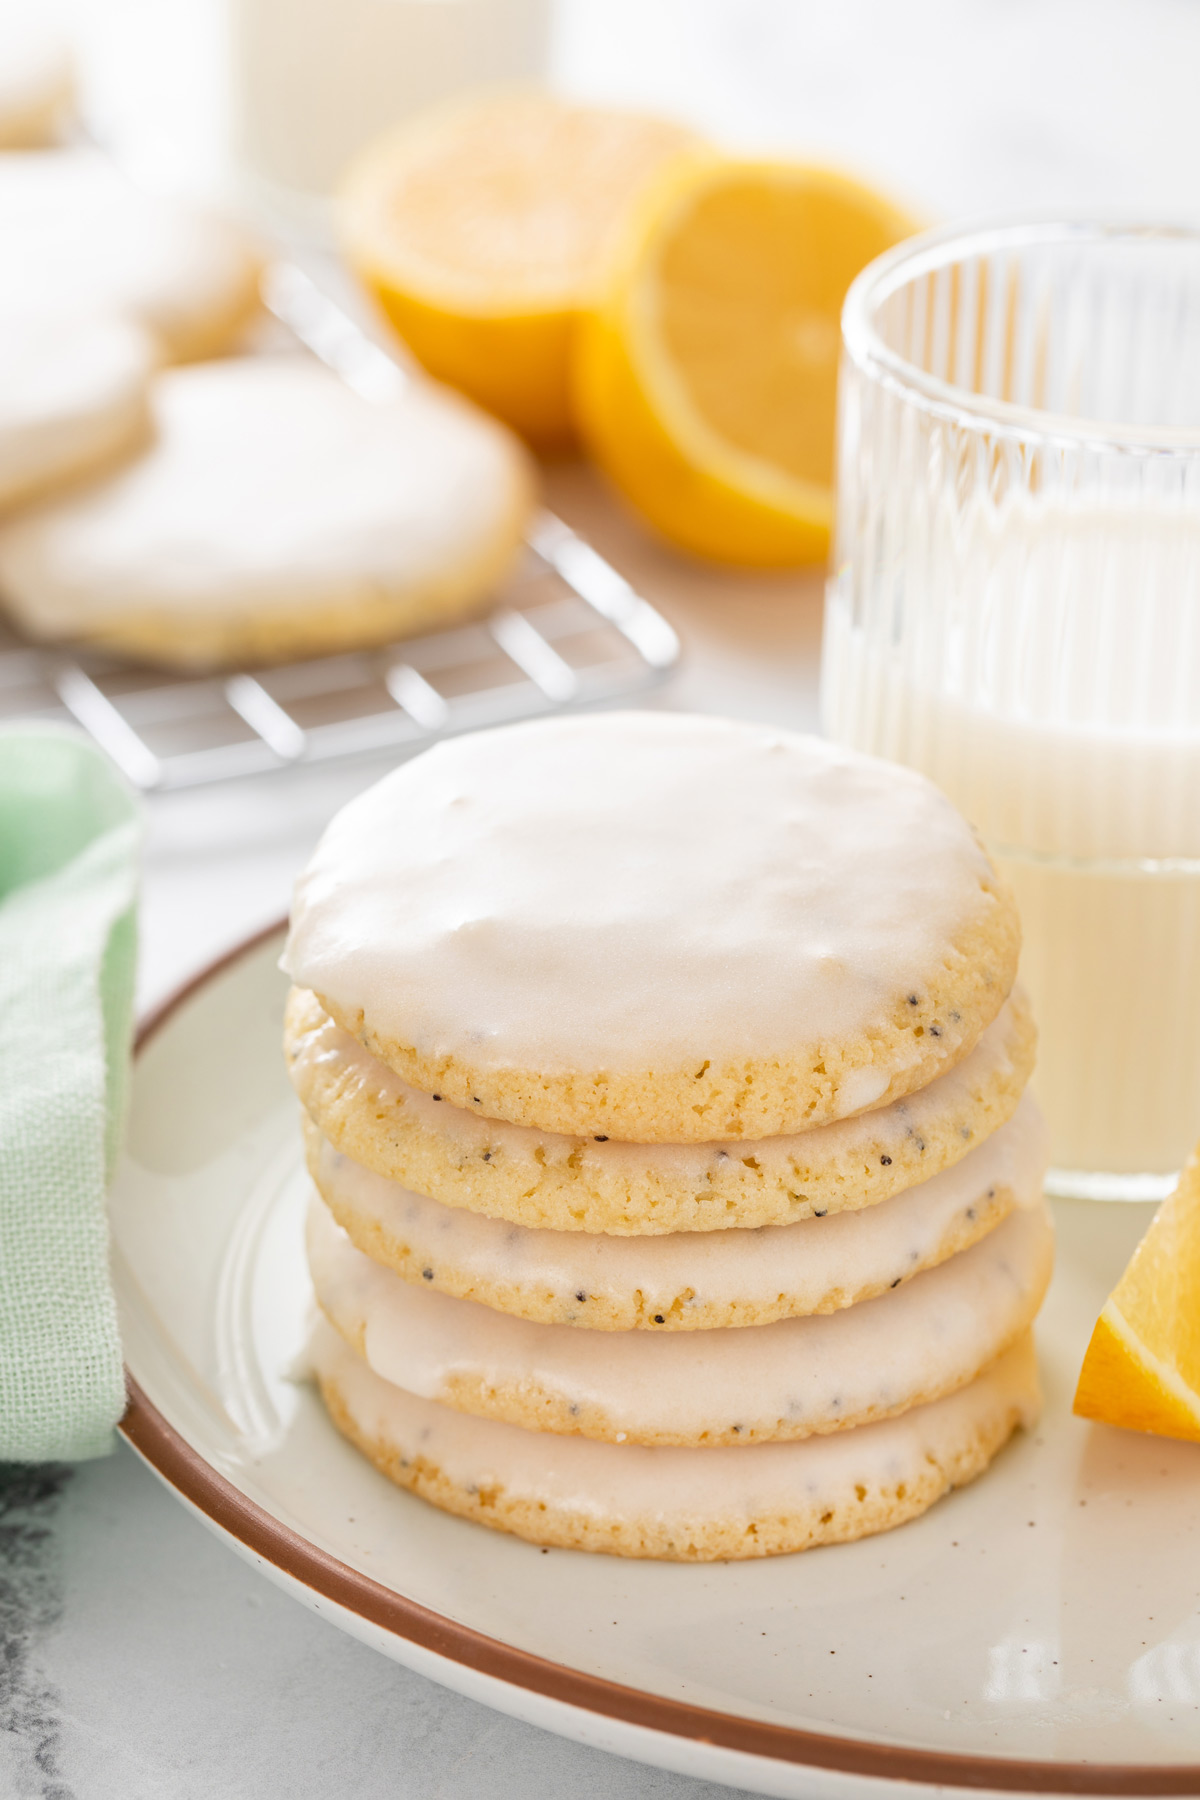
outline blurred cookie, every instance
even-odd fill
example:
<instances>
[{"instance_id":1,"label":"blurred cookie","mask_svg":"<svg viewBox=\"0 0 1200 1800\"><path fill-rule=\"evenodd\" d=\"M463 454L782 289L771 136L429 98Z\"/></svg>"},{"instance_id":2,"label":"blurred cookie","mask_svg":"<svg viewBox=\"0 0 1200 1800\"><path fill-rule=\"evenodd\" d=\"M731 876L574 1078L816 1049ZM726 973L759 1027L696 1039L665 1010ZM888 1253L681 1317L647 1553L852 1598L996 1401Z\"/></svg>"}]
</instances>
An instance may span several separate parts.
<instances>
[{"instance_id":1,"label":"blurred cookie","mask_svg":"<svg viewBox=\"0 0 1200 1800\"><path fill-rule=\"evenodd\" d=\"M416 380L388 403L371 404L307 357L235 359L164 371L152 388L155 442L135 463L0 526L0 594L17 623L35 639L88 643L185 670L281 660L372 645L424 628L457 620L480 606L517 555L533 490L527 457L506 430L446 391Z\"/></svg>"},{"instance_id":2,"label":"blurred cookie","mask_svg":"<svg viewBox=\"0 0 1200 1800\"><path fill-rule=\"evenodd\" d=\"M0 149L35 147L49 142L62 124L72 98L74 82L71 53L66 38L46 9L27 0L9 0L0 11Z\"/></svg>"},{"instance_id":3,"label":"blurred cookie","mask_svg":"<svg viewBox=\"0 0 1200 1800\"><path fill-rule=\"evenodd\" d=\"M228 347L258 305L259 258L246 235L230 221L186 202L137 188L106 158L89 150L49 150L0 156L0 238L5 248L0 264L0 320L12 314L46 319L90 313L128 316L153 333L165 358L176 361L215 354Z\"/></svg>"},{"instance_id":4,"label":"blurred cookie","mask_svg":"<svg viewBox=\"0 0 1200 1800\"><path fill-rule=\"evenodd\" d=\"M157 360L154 341L132 320L96 317L73 319L10 318L0 323L0 508L23 501L97 469L143 444L150 436L149 385Z\"/></svg>"}]
</instances>

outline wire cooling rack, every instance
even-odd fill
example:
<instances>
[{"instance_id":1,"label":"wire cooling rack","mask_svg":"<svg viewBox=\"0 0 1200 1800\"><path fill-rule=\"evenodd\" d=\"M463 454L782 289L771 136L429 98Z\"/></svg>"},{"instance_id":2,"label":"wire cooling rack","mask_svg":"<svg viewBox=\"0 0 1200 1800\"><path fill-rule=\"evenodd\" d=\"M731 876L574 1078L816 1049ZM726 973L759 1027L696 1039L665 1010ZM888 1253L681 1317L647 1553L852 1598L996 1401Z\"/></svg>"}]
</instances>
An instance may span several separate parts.
<instances>
[{"instance_id":1,"label":"wire cooling rack","mask_svg":"<svg viewBox=\"0 0 1200 1800\"><path fill-rule=\"evenodd\" d=\"M608 562L554 515L543 511L534 518L520 565L490 612L477 621L377 649L212 677L171 676L98 653L58 655L0 632L0 718L72 719L100 745L137 788L149 792L197 786L373 752L410 753L456 732L637 696L663 679L679 659L679 640L670 625ZM302 343L366 398L385 399L410 377L295 265L275 263L263 282L264 303Z\"/></svg>"}]
</instances>

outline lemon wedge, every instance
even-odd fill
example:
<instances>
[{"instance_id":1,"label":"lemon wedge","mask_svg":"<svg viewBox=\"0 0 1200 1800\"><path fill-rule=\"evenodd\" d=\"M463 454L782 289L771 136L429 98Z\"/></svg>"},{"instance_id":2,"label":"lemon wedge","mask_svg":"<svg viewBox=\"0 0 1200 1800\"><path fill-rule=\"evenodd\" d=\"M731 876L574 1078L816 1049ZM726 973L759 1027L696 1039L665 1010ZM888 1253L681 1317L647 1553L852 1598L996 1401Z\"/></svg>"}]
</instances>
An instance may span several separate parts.
<instances>
[{"instance_id":1,"label":"lemon wedge","mask_svg":"<svg viewBox=\"0 0 1200 1800\"><path fill-rule=\"evenodd\" d=\"M1187 1163L1175 1192L1163 1203L1097 1321L1084 1361L1074 1401L1074 1412L1084 1417L1168 1437L1200 1440L1200 1147Z\"/></svg>"},{"instance_id":2,"label":"lemon wedge","mask_svg":"<svg viewBox=\"0 0 1200 1800\"><path fill-rule=\"evenodd\" d=\"M647 521L671 542L700 556L736 564L782 566L821 560L829 542L841 307L852 278L875 257L917 228L905 214L868 188L829 170L779 162L740 162L697 150L677 157L636 206L611 267L608 291L580 333L574 388L581 432L592 455Z\"/></svg>"},{"instance_id":3,"label":"lemon wedge","mask_svg":"<svg viewBox=\"0 0 1200 1800\"><path fill-rule=\"evenodd\" d=\"M575 105L535 92L491 93L427 113L379 139L350 167L339 200L339 232L348 260L415 355L435 376L463 391L539 445L553 446L573 439L568 378L573 338L581 311L592 302L617 225L633 196L666 158L698 140L682 126L656 118Z\"/></svg>"}]
</instances>

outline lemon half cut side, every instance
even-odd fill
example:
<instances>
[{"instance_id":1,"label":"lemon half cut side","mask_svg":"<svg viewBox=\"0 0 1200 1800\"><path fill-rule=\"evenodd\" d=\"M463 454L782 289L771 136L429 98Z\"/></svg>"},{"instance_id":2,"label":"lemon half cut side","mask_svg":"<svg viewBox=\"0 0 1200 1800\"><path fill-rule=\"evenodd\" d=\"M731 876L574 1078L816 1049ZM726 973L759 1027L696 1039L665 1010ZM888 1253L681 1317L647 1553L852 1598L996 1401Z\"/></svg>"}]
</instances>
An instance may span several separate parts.
<instances>
[{"instance_id":1,"label":"lemon half cut side","mask_svg":"<svg viewBox=\"0 0 1200 1800\"><path fill-rule=\"evenodd\" d=\"M851 282L866 264L916 229L915 221L884 197L836 171L793 163L734 160L697 148L675 156L636 204L612 263L607 291L580 331L573 386L581 434L596 460L653 528L685 551L727 563L775 567L820 561L827 553L830 529L841 307Z\"/></svg>"},{"instance_id":2,"label":"lemon half cut side","mask_svg":"<svg viewBox=\"0 0 1200 1800\"><path fill-rule=\"evenodd\" d=\"M592 304L616 232L633 197L665 161L699 139L679 123L620 110L578 105L536 91L498 90L431 109L376 140L350 167L338 201L339 234L349 262L415 356L433 375L465 392L541 448L563 446L574 438L568 383L574 336L582 312Z\"/></svg>"}]
</instances>

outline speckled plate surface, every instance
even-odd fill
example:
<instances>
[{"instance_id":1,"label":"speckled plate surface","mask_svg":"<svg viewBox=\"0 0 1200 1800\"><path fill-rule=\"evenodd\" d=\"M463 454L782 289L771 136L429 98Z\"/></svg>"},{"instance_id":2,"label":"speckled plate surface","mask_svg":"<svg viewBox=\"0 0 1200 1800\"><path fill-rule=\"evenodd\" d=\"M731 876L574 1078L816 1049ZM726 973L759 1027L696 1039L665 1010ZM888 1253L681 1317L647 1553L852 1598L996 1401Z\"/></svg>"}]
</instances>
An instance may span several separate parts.
<instances>
[{"instance_id":1,"label":"speckled plate surface","mask_svg":"<svg viewBox=\"0 0 1200 1800\"><path fill-rule=\"evenodd\" d=\"M1147 1208L1058 1203L1059 1269L1038 1333L1048 1406L1041 1430L1014 1442L980 1484L951 1496L924 1518L884 1537L770 1561L702 1567L637 1563L536 1548L441 1514L391 1486L333 1432L312 1390L296 1377L310 1300L300 1234L305 1192L295 1108L277 1047L284 987L276 934L256 940L196 982L145 1028L138 1058L128 1148L112 1197L114 1260L132 1394L124 1435L189 1506L280 1585L383 1653L477 1699L562 1734L664 1767L784 1797L946 1791L1112 1794L1200 1794L1200 1449L1087 1426L1069 1415L1070 1394L1094 1316L1150 1215Z\"/></svg>"}]
</instances>

